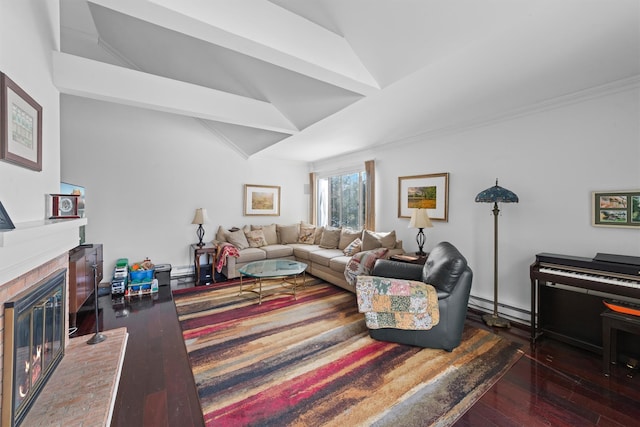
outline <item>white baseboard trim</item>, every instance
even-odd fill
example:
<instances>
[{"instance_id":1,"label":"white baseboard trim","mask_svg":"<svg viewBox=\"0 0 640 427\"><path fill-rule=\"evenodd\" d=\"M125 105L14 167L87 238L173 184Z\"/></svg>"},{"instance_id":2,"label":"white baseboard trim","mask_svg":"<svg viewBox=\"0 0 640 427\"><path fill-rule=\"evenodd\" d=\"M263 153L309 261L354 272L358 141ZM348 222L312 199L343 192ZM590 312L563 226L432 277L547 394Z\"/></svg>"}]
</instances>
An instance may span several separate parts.
<instances>
[{"instance_id":1,"label":"white baseboard trim","mask_svg":"<svg viewBox=\"0 0 640 427\"><path fill-rule=\"evenodd\" d=\"M498 312L500 316L512 321L530 326L531 314L530 310L526 310L508 305L498 302ZM468 306L481 312L492 313L493 311L493 301L484 298L471 295Z\"/></svg>"},{"instance_id":2,"label":"white baseboard trim","mask_svg":"<svg viewBox=\"0 0 640 427\"><path fill-rule=\"evenodd\" d=\"M195 274L194 271L194 266L190 265L186 266L181 266L173 267L170 274L171 278L178 278L186 276L192 276Z\"/></svg>"}]
</instances>

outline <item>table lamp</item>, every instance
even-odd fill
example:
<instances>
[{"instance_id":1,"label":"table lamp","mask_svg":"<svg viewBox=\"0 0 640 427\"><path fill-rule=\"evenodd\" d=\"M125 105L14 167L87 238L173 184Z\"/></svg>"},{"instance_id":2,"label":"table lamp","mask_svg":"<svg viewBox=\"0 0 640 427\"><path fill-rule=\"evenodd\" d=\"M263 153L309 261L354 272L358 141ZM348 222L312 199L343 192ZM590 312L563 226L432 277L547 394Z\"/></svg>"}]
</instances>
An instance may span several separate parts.
<instances>
[{"instance_id":1,"label":"table lamp","mask_svg":"<svg viewBox=\"0 0 640 427\"><path fill-rule=\"evenodd\" d=\"M193 219L191 224L197 224L198 226L197 232L197 236L199 240L198 246L204 246L203 239L205 231L202 225L203 224L208 221L207 212L205 208L197 208Z\"/></svg>"},{"instance_id":2,"label":"table lamp","mask_svg":"<svg viewBox=\"0 0 640 427\"><path fill-rule=\"evenodd\" d=\"M423 230L425 228L429 228L433 227L432 223L427 213L427 209L417 208L413 210L408 228L418 228L419 230L416 239L418 245L419 251L415 253L420 256L427 255L423 250L425 240L425 236Z\"/></svg>"}]
</instances>

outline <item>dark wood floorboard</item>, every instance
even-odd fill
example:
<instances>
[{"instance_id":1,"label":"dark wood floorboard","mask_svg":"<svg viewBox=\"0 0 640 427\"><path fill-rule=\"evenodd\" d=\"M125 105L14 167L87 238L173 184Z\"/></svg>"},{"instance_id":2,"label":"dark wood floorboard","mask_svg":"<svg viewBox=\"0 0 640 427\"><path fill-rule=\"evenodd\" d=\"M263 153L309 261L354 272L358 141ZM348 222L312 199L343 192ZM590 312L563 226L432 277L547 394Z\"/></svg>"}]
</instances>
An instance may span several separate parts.
<instances>
[{"instance_id":1,"label":"dark wood floorboard","mask_svg":"<svg viewBox=\"0 0 640 427\"><path fill-rule=\"evenodd\" d=\"M525 354L485 395L456 422L455 427L514 426L595 426L604 427L640 426L640 371L632 371L624 366L614 366L610 377L603 376L601 356L551 339L543 339L533 348L529 343L529 332L525 328L513 327L509 329L493 329L497 334L522 344ZM173 280L170 286L161 286L157 298L147 297L119 299L106 295L99 298L101 328L108 329L128 327L129 339L113 416L112 427L155 426L199 427L204 425L198 398L170 290L194 285L189 279ZM95 318L91 299L78 317L78 331L74 336L94 333L95 329ZM469 313L467 324L487 329L478 313Z\"/></svg>"}]
</instances>

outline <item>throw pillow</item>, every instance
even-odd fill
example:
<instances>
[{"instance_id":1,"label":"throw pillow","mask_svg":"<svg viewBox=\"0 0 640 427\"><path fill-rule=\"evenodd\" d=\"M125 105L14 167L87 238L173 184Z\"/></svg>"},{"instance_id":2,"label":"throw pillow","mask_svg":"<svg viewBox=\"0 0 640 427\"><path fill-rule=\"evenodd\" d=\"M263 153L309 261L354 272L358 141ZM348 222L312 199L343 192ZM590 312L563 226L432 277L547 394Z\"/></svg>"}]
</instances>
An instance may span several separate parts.
<instances>
[{"instance_id":1,"label":"throw pillow","mask_svg":"<svg viewBox=\"0 0 640 427\"><path fill-rule=\"evenodd\" d=\"M252 230L248 232L244 232L247 239L249 246L253 248L257 248L268 245L263 230L259 229L260 230Z\"/></svg>"},{"instance_id":2,"label":"throw pillow","mask_svg":"<svg viewBox=\"0 0 640 427\"><path fill-rule=\"evenodd\" d=\"M367 230L365 230L363 234L362 240L363 242L362 246L362 250L365 251L374 249L382 247L389 249L393 249L396 244L396 234L394 230L388 233L378 233Z\"/></svg>"},{"instance_id":3,"label":"throw pillow","mask_svg":"<svg viewBox=\"0 0 640 427\"><path fill-rule=\"evenodd\" d=\"M323 230L324 232L325 227L323 226L316 228L315 233L314 244L319 245L321 241Z\"/></svg>"},{"instance_id":4,"label":"throw pillow","mask_svg":"<svg viewBox=\"0 0 640 427\"><path fill-rule=\"evenodd\" d=\"M299 235L299 224L295 224L287 226L277 226L277 230L279 235L279 240L280 244L286 244L297 243Z\"/></svg>"},{"instance_id":5,"label":"throw pillow","mask_svg":"<svg viewBox=\"0 0 640 427\"><path fill-rule=\"evenodd\" d=\"M329 229L325 228L322 235L319 246L326 249L334 249L338 248L341 233L341 229Z\"/></svg>"},{"instance_id":6,"label":"throw pillow","mask_svg":"<svg viewBox=\"0 0 640 427\"><path fill-rule=\"evenodd\" d=\"M388 252L388 248L377 248L379 249L356 253L351 259L347 265L344 272L345 278L350 285L355 286L357 280L357 276L362 275L368 275L370 274L377 259L382 258Z\"/></svg>"},{"instance_id":7,"label":"throw pillow","mask_svg":"<svg viewBox=\"0 0 640 427\"><path fill-rule=\"evenodd\" d=\"M315 236L315 227L311 226L301 226L300 228L300 232L298 240L299 243L308 244L314 244Z\"/></svg>"},{"instance_id":8,"label":"throw pillow","mask_svg":"<svg viewBox=\"0 0 640 427\"><path fill-rule=\"evenodd\" d=\"M249 248L249 244L245 235L244 231L241 229L236 229L238 230L227 232L227 241L237 248L239 250Z\"/></svg>"},{"instance_id":9,"label":"throw pillow","mask_svg":"<svg viewBox=\"0 0 640 427\"><path fill-rule=\"evenodd\" d=\"M360 251L362 243L361 239L357 238L349 244L343 251L346 256L352 256Z\"/></svg>"},{"instance_id":10,"label":"throw pillow","mask_svg":"<svg viewBox=\"0 0 640 427\"><path fill-rule=\"evenodd\" d=\"M360 238L362 235L362 231L354 231L347 229L342 229L338 246L339 249L343 250L352 242L356 239Z\"/></svg>"},{"instance_id":11,"label":"throw pillow","mask_svg":"<svg viewBox=\"0 0 640 427\"><path fill-rule=\"evenodd\" d=\"M220 243L228 242L227 241L227 233L222 226L219 226L219 227L216 234L215 240Z\"/></svg>"},{"instance_id":12,"label":"throw pillow","mask_svg":"<svg viewBox=\"0 0 640 427\"><path fill-rule=\"evenodd\" d=\"M253 230L262 230L267 243L267 245L273 245L278 244L278 239L276 227L276 224L272 224L268 225L252 225L251 228Z\"/></svg>"}]
</instances>

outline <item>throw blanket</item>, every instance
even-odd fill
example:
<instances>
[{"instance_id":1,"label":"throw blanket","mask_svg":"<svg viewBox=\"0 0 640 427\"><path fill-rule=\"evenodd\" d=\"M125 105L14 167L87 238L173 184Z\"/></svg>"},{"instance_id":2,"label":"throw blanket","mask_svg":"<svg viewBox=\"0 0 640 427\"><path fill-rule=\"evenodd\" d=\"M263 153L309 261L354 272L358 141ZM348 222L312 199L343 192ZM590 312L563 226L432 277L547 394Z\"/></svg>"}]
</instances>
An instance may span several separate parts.
<instances>
[{"instance_id":1,"label":"throw blanket","mask_svg":"<svg viewBox=\"0 0 640 427\"><path fill-rule=\"evenodd\" d=\"M216 258L216 270L219 274L222 270L223 266L227 264L227 259L229 256L236 257L236 258L240 256L238 249L234 246L230 244L222 244L218 246Z\"/></svg>"},{"instance_id":2,"label":"throw blanket","mask_svg":"<svg viewBox=\"0 0 640 427\"><path fill-rule=\"evenodd\" d=\"M367 327L371 329L390 328L413 330L427 330L439 323L439 315L437 293L434 286L417 281L367 276L358 276L356 286L357 301L360 312L364 313Z\"/></svg>"}]
</instances>

